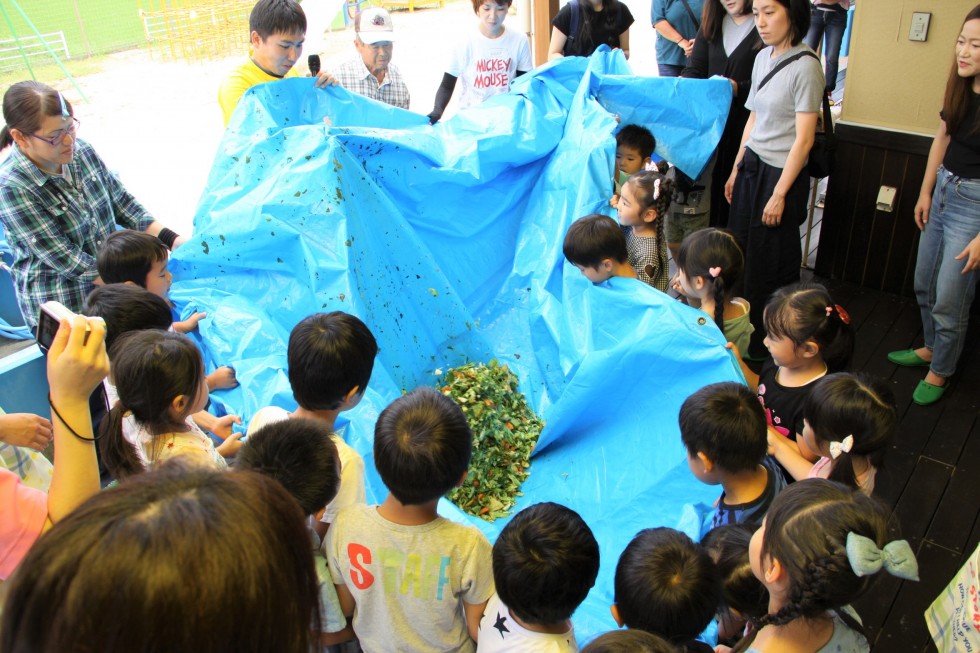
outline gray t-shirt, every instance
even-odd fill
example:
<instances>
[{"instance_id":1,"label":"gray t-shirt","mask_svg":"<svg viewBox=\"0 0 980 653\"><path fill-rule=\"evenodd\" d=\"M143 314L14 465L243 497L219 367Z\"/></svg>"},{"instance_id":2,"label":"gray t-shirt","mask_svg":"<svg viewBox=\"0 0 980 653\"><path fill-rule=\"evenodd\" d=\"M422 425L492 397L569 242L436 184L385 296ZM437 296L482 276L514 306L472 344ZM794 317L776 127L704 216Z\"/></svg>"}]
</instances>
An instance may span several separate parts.
<instances>
[{"instance_id":1,"label":"gray t-shirt","mask_svg":"<svg viewBox=\"0 0 980 653\"><path fill-rule=\"evenodd\" d=\"M755 125L746 144L767 164L776 168L783 168L796 136L796 113L819 112L825 86L824 75L818 58L805 56L790 64L775 74L759 92L758 86L768 73L782 60L796 55L809 47L802 43L791 48L777 58L771 58L774 49L770 46L762 49L755 58L752 76L752 86L745 106L755 113Z\"/></svg>"},{"instance_id":2,"label":"gray t-shirt","mask_svg":"<svg viewBox=\"0 0 980 653\"><path fill-rule=\"evenodd\" d=\"M341 511L328 531L325 549L334 584L346 586L355 599L353 627L364 653L457 652L473 653L476 646L468 634L463 603L482 604L494 593L490 543L478 529L438 517L428 524L413 526L396 524L379 516L376 506L354 505Z\"/></svg>"}]
</instances>

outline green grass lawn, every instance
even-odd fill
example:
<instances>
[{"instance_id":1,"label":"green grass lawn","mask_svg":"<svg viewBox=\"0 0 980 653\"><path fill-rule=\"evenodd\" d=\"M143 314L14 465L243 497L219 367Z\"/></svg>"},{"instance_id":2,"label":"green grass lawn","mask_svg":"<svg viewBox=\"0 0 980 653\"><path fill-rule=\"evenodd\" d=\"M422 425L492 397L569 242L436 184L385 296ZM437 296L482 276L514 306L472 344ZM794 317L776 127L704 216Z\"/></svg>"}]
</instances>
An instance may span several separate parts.
<instances>
[{"instance_id":1,"label":"green grass lawn","mask_svg":"<svg viewBox=\"0 0 980 653\"><path fill-rule=\"evenodd\" d=\"M139 13L139 0L0 0L0 6L10 21L0 13L0 39L12 39L11 23L17 36L33 36L33 31L18 10L18 4L40 33L64 31L71 58L79 58L139 46L146 42ZM40 61L51 60L46 56L39 56Z\"/></svg>"}]
</instances>

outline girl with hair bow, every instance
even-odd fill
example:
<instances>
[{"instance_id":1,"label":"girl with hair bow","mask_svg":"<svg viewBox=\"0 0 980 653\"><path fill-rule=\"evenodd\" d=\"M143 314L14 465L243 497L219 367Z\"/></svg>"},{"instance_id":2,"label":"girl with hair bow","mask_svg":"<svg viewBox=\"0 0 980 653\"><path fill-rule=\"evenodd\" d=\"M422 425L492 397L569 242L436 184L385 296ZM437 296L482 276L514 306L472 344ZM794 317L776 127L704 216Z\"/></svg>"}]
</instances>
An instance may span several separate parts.
<instances>
[{"instance_id":1,"label":"girl with hair bow","mask_svg":"<svg viewBox=\"0 0 980 653\"><path fill-rule=\"evenodd\" d=\"M822 457L814 464L801 456L799 450L783 438L770 438L774 455L782 466L797 480L808 478L823 478L839 482L870 495L873 491L876 473L881 466L895 429L896 413L893 396L887 386L870 377L845 373L826 375L816 382L803 407L804 425L802 436L807 446Z\"/></svg>"}]
</instances>

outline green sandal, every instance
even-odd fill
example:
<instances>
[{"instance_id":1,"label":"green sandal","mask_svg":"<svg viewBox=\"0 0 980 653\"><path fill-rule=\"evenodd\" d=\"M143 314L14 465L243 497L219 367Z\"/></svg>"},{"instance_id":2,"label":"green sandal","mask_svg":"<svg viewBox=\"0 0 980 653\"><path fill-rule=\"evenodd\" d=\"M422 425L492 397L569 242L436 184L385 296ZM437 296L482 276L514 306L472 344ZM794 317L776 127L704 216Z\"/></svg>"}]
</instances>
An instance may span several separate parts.
<instances>
[{"instance_id":1,"label":"green sandal","mask_svg":"<svg viewBox=\"0 0 980 653\"><path fill-rule=\"evenodd\" d=\"M915 349L908 349L906 350L891 352L887 355L889 361L900 366L913 367L929 367L931 362L925 360L915 353Z\"/></svg>"},{"instance_id":2,"label":"green sandal","mask_svg":"<svg viewBox=\"0 0 980 653\"><path fill-rule=\"evenodd\" d=\"M923 380L919 382L912 396L913 402L919 405L926 406L933 404L941 399L948 385L938 386L931 384Z\"/></svg>"}]
</instances>

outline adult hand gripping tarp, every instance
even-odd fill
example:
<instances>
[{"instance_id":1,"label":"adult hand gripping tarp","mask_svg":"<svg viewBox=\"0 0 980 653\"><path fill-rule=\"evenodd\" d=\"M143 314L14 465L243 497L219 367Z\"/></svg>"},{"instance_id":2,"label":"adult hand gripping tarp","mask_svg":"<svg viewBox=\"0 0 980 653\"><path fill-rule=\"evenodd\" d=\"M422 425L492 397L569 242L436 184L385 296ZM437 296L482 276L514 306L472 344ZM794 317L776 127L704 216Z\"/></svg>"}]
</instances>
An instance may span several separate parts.
<instances>
[{"instance_id":1,"label":"adult hand gripping tarp","mask_svg":"<svg viewBox=\"0 0 980 653\"><path fill-rule=\"evenodd\" d=\"M173 254L173 298L182 312L207 311L199 336L209 365L234 364L241 386L218 395L247 421L263 405L295 408L285 371L288 334L297 322L312 312L342 310L363 318L378 340L380 350L367 394L357 408L343 415L345 439L365 457L369 500L380 501L386 493L373 467L372 434L377 414L404 390L436 383L435 373L471 360L506 362L518 375L531 406L547 420L517 509L539 501L555 501L575 508L592 527L603 551L600 578L574 619L580 642L615 626L608 611L616 562L625 545L640 528L679 524L686 504L714 501L718 489L700 485L689 472L677 425L679 405L692 392L710 382L742 379L720 333L708 317L635 280L617 278L595 287L561 257L563 235L574 219L593 212L609 213L617 122L646 124L658 138L658 152L694 177L706 164L722 132L732 92L728 80L683 80L633 77L621 53L603 48L590 59L570 58L547 64L516 80L512 90L431 127L422 116L374 102L337 87L315 89L311 80L293 79L256 86L243 97L221 144L195 218L194 236ZM441 514L478 525L493 541L507 520L491 524L466 516L443 500Z\"/></svg>"}]
</instances>

